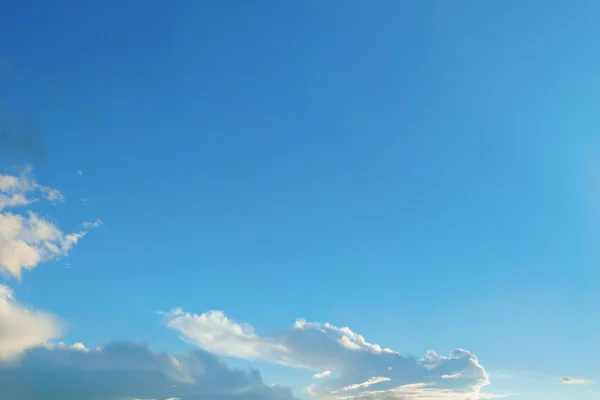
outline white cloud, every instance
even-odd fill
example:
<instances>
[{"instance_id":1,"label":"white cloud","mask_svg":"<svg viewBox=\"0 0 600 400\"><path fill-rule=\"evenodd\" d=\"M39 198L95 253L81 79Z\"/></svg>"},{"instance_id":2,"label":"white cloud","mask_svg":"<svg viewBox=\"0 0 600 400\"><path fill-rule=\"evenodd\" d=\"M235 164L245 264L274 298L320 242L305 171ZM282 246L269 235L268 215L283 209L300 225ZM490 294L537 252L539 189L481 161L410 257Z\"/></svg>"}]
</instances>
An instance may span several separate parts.
<instances>
[{"instance_id":1,"label":"white cloud","mask_svg":"<svg viewBox=\"0 0 600 400\"><path fill-rule=\"evenodd\" d=\"M22 352L26 349L46 343L48 340L58 338L62 333L62 329L58 320L52 315L30 309L17 303L10 288L4 285L0 285L0 360L8 360L18 356Z\"/></svg>"},{"instance_id":2,"label":"white cloud","mask_svg":"<svg viewBox=\"0 0 600 400\"><path fill-rule=\"evenodd\" d=\"M314 380L315 379L319 379L327 377L331 375L331 371L327 370L326 370L319 373L313 375Z\"/></svg>"},{"instance_id":3,"label":"white cloud","mask_svg":"<svg viewBox=\"0 0 600 400\"><path fill-rule=\"evenodd\" d=\"M296 400L289 390L276 385L266 385L257 370L233 370L205 351L195 351L177 356L155 352L145 346L127 342L114 342L90 351L80 344L73 346L60 345L39 347L29 350L17 361L0 363L0 398L9 398L13 400L36 400L42 398L53 400L87 400L98 399L111 400L134 399L235 400Z\"/></svg>"},{"instance_id":4,"label":"white cloud","mask_svg":"<svg viewBox=\"0 0 600 400\"><path fill-rule=\"evenodd\" d=\"M441 376L442 379L456 379L461 377L460 373L456 373L454 374L446 374ZM489 373L488 376L489 378Z\"/></svg>"},{"instance_id":5,"label":"white cloud","mask_svg":"<svg viewBox=\"0 0 600 400\"><path fill-rule=\"evenodd\" d=\"M509 397L506 395L501 395L485 393L472 393L459 392L449 389L428 387L426 383L417 383L404 385L388 390L382 390L366 391L350 395L334 397L330 396L324 396L319 398L326 400L419 400L478 400L495 399Z\"/></svg>"},{"instance_id":6,"label":"white cloud","mask_svg":"<svg viewBox=\"0 0 600 400\"><path fill-rule=\"evenodd\" d=\"M81 226L83 228L87 230L97 228L103 225L103 221L99 220L95 220L97 221L88 222L88 221L82 223Z\"/></svg>"},{"instance_id":7,"label":"white cloud","mask_svg":"<svg viewBox=\"0 0 600 400\"><path fill-rule=\"evenodd\" d=\"M4 194L0 194L0 211L6 208L12 207L16 207L25 206L30 204L35 201L28 199L22 194L13 194L9 196Z\"/></svg>"},{"instance_id":8,"label":"white cloud","mask_svg":"<svg viewBox=\"0 0 600 400\"><path fill-rule=\"evenodd\" d=\"M183 338L213 353L252 360L265 359L276 359L283 364L287 350L283 344L270 340L265 340L257 336L251 326L239 324L227 318L222 311L210 311L201 315L185 313L180 309L175 309L165 314L165 320L168 326L180 332Z\"/></svg>"},{"instance_id":9,"label":"white cloud","mask_svg":"<svg viewBox=\"0 0 600 400\"><path fill-rule=\"evenodd\" d=\"M0 213L0 270L18 278L20 277L23 269L32 269L42 262L58 257L67 255L70 249L85 235L86 231L66 234L51 222L42 218L32 212L28 212L25 216L9 213Z\"/></svg>"},{"instance_id":10,"label":"white cloud","mask_svg":"<svg viewBox=\"0 0 600 400\"><path fill-rule=\"evenodd\" d=\"M35 180L32 175L33 168L30 166L26 166L19 175L12 175L0 174L0 194L13 199L18 198L22 198L26 200L21 201L27 203L23 204L16 204L15 206L28 204L36 200L28 199L26 197L37 192L41 193L44 198L51 201L60 202L64 201L64 197L62 193L56 189L38 184ZM0 207L0 211L4 208Z\"/></svg>"},{"instance_id":11,"label":"white cloud","mask_svg":"<svg viewBox=\"0 0 600 400\"><path fill-rule=\"evenodd\" d=\"M336 391L332 392L333 394L338 393L344 391L351 391L362 388L366 388L379 383L392 381L390 380L392 379L385 377L371 377L371 378L364 382L356 384L352 384L344 387Z\"/></svg>"},{"instance_id":12,"label":"white cloud","mask_svg":"<svg viewBox=\"0 0 600 400\"><path fill-rule=\"evenodd\" d=\"M83 174L82 170L76 170L76 174L80 176L83 176Z\"/></svg>"},{"instance_id":13,"label":"white cloud","mask_svg":"<svg viewBox=\"0 0 600 400\"><path fill-rule=\"evenodd\" d=\"M317 398L369 398L370 393L378 393L374 398L427 399L440 398L458 400L488 398L493 395L481 393L481 389L489 383L488 375L476 356L465 350L455 350L448 356L442 356L430 350L422 359L405 357L394 351L366 341L364 337L345 327L340 328L328 323L322 324L299 319L292 328L271 337L258 336L251 326L230 320L222 311L212 311L199 315L176 309L164 314L164 321L167 326L179 332L183 339L204 349L219 354L251 360L264 360L293 367L310 369L318 371L336 371L336 377L321 378L320 383L306 387L306 392ZM365 392L365 387L377 384L377 392Z\"/></svg>"},{"instance_id":14,"label":"white cloud","mask_svg":"<svg viewBox=\"0 0 600 400\"><path fill-rule=\"evenodd\" d=\"M560 379L561 383L571 385L582 385L591 384L592 382L591 380L579 378L565 377L561 377Z\"/></svg>"},{"instance_id":15,"label":"white cloud","mask_svg":"<svg viewBox=\"0 0 600 400\"><path fill-rule=\"evenodd\" d=\"M7 208L24 207L40 199L31 196L38 192L44 198L51 201L64 201L64 196L58 190L38 184L32 176L32 167L27 167L18 175L0 175L0 272L20 278L23 270L33 268L45 261L67 255L70 249L86 234L89 229L97 226L101 222L97 221L81 231L74 233L66 234L52 222L30 211L20 214L4 211Z\"/></svg>"}]
</instances>

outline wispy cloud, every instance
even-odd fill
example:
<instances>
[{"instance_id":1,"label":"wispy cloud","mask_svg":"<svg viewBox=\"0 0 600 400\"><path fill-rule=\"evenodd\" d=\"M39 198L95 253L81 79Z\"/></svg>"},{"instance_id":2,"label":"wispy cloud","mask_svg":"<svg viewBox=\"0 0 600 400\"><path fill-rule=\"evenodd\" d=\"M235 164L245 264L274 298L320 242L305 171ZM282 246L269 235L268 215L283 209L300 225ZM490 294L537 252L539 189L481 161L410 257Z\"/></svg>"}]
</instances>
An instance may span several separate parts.
<instances>
[{"instance_id":1,"label":"wispy cloud","mask_svg":"<svg viewBox=\"0 0 600 400\"><path fill-rule=\"evenodd\" d=\"M353 391L357 389L370 387L370 386L378 384L378 383L387 382L391 381L391 379L387 377L371 377L371 378L364 382L356 384L352 384L341 388L331 393L333 394L346 391Z\"/></svg>"},{"instance_id":2,"label":"wispy cloud","mask_svg":"<svg viewBox=\"0 0 600 400\"><path fill-rule=\"evenodd\" d=\"M57 189L41 185L34 179L32 174L33 168L29 165L23 168L19 175L12 175L0 174L0 195L2 200L0 200L0 212L5 208L11 207L26 206L40 199L33 197L36 193L40 193L42 197L50 201L56 202L60 202L64 201L64 195Z\"/></svg>"},{"instance_id":3,"label":"wispy cloud","mask_svg":"<svg viewBox=\"0 0 600 400\"><path fill-rule=\"evenodd\" d=\"M68 255L69 250L88 232L84 231L66 234L54 224L30 211L25 216L8 213L0 213L0 270L19 278L24 269L31 269L48 260Z\"/></svg>"},{"instance_id":4,"label":"wispy cloud","mask_svg":"<svg viewBox=\"0 0 600 400\"><path fill-rule=\"evenodd\" d=\"M331 371L327 370L326 370L319 373L313 375L313 378L316 379L321 379L327 377L331 375Z\"/></svg>"},{"instance_id":5,"label":"wispy cloud","mask_svg":"<svg viewBox=\"0 0 600 400\"><path fill-rule=\"evenodd\" d=\"M587 379L580 378L566 377L561 377L559 379L561 383L569 385L583 385L590 384L594 381Z\"/></svg>"},{"instance_id":6,"label":"wispy cloud","mask_svg":"<svg viewBox=\"0 0 600 400\"><path fill-rule=\"evenodd\" d=\"M45 261L67 255L70 250L87 232L92 226L75 233L64 233L55 223L40 216L29 209L20 214L4 210L8 209L15 209L27 206L42 199L57 202L64 201L64 197L60 191L54 188L41 185L33 178L31 166L26 166L19 175L0 175L0 271L20 279L23 270L34 268Z\"/></svg>"},{"instance_id":7,"label":"wispy cloud","mask_svg":"<svg viewBox=\"0 0 600 400\"><path fill-rule=\"evenodd\" d=\"M91 229L97 228L103 225L103 221L99 220L95 220L95 221L88 222L88 221L82 223L81 226L84 229L90 230Z\"/></svg>"},{"instance_id":8,"label":"wispy cloud","mask_svg":"<svg viewBox=\"0 0 600 400\"><path fill-rule=\"evenodd\" d=\"M82 170L76 170L76 174L80 176L83 176L83 174Z\"/></svg>"},{"instance_id":9,"label":"wispy cloud","mask_svg":"<svg viewBox=\"0 0 600 400\"><path fill-rule=\"evenodd\" d=\"M446 374L441 376L442 379L456 379L461 377L461 375L460 373L457 373L453 374Z\"/></svg>"}]
</instances>

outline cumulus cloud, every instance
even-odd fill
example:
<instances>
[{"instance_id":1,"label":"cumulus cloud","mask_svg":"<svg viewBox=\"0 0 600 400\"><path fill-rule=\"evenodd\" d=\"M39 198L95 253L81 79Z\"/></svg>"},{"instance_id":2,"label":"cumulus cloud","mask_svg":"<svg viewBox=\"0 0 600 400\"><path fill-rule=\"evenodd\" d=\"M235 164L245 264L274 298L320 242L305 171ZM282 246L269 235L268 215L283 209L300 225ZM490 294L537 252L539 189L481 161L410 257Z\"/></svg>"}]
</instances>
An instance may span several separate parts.
<instances>
[{"instance_id":1,"label":"cumulus cloud","mask_svg":"<svg viewBox=\"0 0 600 400\"><path fill-rule=\"evenodd\" d=\"M317 371L336 371L335 376L314 376L322 378L318 383L305 389L305 394L324 399L430 399L473 400L489 398L494 395L481 393L481 389L489 383L488 375L475 355L465 350L455 350L447 357L430 350L423 358L406 357L393 350L370 343L362 336L345 327L340 328L328 323L322 324L299 319L292 328L271 337L258 336L250 325L238 323L229 319L222 311L212 311L199 315L175 309L164 314L164 324L180 333L183 339L213 353L253 360L263 360L292 367L309 369Z\"/></svg>"},{"instance_id":2,"label":"cumulus cloud","mask_svg":"<svg viewBox=\"0 0 600 400\"><path fill-rule=\"evenodd\" d=\"M168 326L180 332L185 340L197 345L206 350L218 354L252 360L262 359L276 361L285 364L287 359L285 355L288 351L285 345L274 340L260 338L254 333L254 329L249 325L239 324L231 320L221 311L210 311L201 315L185 313L180 309L175 309L164 315Z\"/></svg>"},{"instance_id":3,"label":"cumulus cloud","mask_svg":"<svg viewBox=\"0 0 600 400\"><path fill-rule=\"evenodd\" d=\"M23 270L33 268L45 261L67 255L70 249L86 234L88 230L99 225L101 221L96 221L78 232L66 234L52 222L29 210L22 214L6 211L6 209L27 206L39 200L41 196L35 197L36 193L50 201L64 201L64 197L61 192L56 189L38 184L32 176L32 167L27 167L18 175L0 175L0 272L19 278Z\"/></svg>"},{"instance_id":4,"label":"cumulus cloud","mask_svg":"<svg viewBox=\"0 0 600 400\"><path fill-rule=\"evenodd\" d=\"M15 400L37 400L41 398L55 400L86 400L99 399L108 400L139 399L230 400L295 400L290 390L279 386L265 384L257 370L239 370L231 369L210 354L200 350L177 356L155 352L146 346L127 342L114 342L96 349L88 349L81 344L73 346L60 345L39 347L28 350L18 361L0 363L0 397Z\"/></svg>"},{"instance_id":5,"label":"cumulus cloud","mask_svg":"<svg viewBox=\"0 0 600 400\"><path fill-rule=\"evenodd\" d=\"M591 384L592 382L591 380L579 378L567 377L561 377L560 380L561 383L571 385L582 385Z\"/></svg>"},{"instance_id":6,"label":"cumulus cloud","mask_svg":"<svg viewBox=\"0 0 600 400\"><path fill-rule=\"evenodd\" d=\"M13 359L27 349L46 343L48 340L55 339L61 336L62 332L61 323L52 315L30 309L17 303L10 288L4 285L0 285L0 360L9 360Z\"/></svg>"}]
</instances>

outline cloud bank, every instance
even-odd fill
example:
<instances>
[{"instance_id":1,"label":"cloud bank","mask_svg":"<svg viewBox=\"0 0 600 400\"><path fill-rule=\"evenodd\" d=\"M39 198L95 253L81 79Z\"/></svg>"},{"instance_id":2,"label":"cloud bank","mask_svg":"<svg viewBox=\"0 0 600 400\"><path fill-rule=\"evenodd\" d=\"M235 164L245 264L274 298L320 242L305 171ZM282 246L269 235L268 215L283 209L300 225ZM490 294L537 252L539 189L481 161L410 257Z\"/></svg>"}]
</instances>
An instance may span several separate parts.
<instances>
[{"instance_id":1,"label":"cloud bank","mask_svg":"<svg viewBox=\"0 0 600 400\"><path fill-rule=\"evenodd\" d=\"M330 372L330 374L318 373L313 377L320 378L319 383L306 388L306 394L321 399L424 399L474 400L490 398L499 396L481 393L482 388L489 384L488 375L476 356L468 351L459 349L444 357L431 350L422 358L405 357L394 351L366 341L364 337L345 327L340 328L328 323L323 324L298 320L292 328L268 338L257 335L250 325L238 323L229 319L220 311L212 311L199 315L185 312L180 309L173 309L163 315L165 324L179 333L183 339L213 353L251 360L263 360L291 367Z\"/></svg>"},{"instance_id":2,"label":"cloud bank","mask_svg":"<svg viewBox=\"0 0 600 400\"><path fill-rule=\"evenodd\" d=\"M196 400L297 400L287 388L265 384L257 370L233 370L205 351L194 351L178 356L154 352L147 346L126 342L114 342L97 349L87 349L81 344L70 346L63 345L43 346L28 350L18 361L0 363L0 398L15 400L38 400L42 398L52 400L94 400L155 399L160 400L173 399Z\"/></svg>"}]
</instances>

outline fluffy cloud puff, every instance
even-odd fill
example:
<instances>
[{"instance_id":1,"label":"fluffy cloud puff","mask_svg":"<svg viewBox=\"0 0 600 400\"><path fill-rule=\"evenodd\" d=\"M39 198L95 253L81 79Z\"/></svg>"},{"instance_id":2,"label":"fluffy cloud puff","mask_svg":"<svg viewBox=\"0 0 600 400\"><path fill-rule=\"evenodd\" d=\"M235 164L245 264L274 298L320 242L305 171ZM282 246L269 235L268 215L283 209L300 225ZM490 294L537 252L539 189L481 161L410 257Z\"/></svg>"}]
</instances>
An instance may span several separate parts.
<instances>
[{"instance_id":1,"label":"fluffy cloud puff","mask_svg":"<svg viewBox=\"0 0 600 400\"><path fill-rule=\"evenodd\" d=\"M113 342L101 348L90 350L80 344L75 346L44 346L28 350L18 361L0 363L0 398L15 400L37 400L41 398L52 400L113 400L136 399L231 400L296 400L289 390L278 386L269 386L264 383L258 371L254 370L245 371L231 369L207 352L195 351L176 357L163 353L154 352L145 346L126 342Z\"/></svg>"},{"instance_id":2,"label":"fluffy cloud puff","mask_svg":"<svg viewBox=\"0 0 600 400\"><path fill-rule=\"evenodd\" d=\"M52 201L64 201L64 196L56 189L38 184L32 176L32 167L27 167L18 175L0 175L0 272L19 278L23 270L33 268L45 261L66 255L73 246L91 229L100 225L99 221L84 226L80 232L66 234L53 223L30 211L20 214L13 213L5 210L29 205L43 198Z\"/></svg>"},{"instance_id":3,"label":"fluffy cloud puff","mask_svg":"<svg viewBox=\"0 0 600 400\"><path fill-rule=\"evenodd\" d=\"M13 359L26 349L45 343L49 340L57 338L61 336L62 332L61 326L58 320L52 315L32 310L17 303L13 296L12 291L6 286L0 284L0 361Z\"/></svg>"},{"instance_id":4,"label":"fluffy cloud puff","mask_svg":"<svg viewBox=\"0 0 600 400\"><path fill-rule=\"evenodd\" d=\"M405 357L394 351L366 341L364 337L346 327L340 328L328 323L322 324L298 320L292 328L269 338L258 336L250 325L238 323L229 319L220 311L212 311L199 315L175 309L164 314L164 321L167 326L179 332L183 339L213 353L253 360L264 360L292 367L331 372L327 377L318 375L320 383L305 389L308 395L323 399L430 399L473 400L497 397L493 395L481 393L481 388L489 383L487 373L475 355L465 350L455 350L448 356L442 356L430 350L423 358Z\"/></svg>"}]
</instances>

